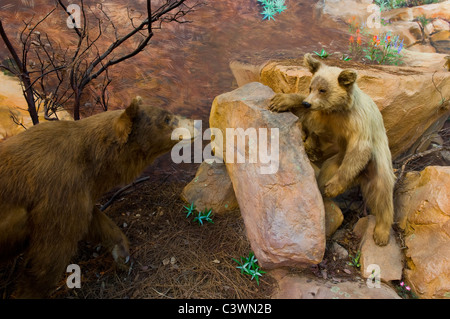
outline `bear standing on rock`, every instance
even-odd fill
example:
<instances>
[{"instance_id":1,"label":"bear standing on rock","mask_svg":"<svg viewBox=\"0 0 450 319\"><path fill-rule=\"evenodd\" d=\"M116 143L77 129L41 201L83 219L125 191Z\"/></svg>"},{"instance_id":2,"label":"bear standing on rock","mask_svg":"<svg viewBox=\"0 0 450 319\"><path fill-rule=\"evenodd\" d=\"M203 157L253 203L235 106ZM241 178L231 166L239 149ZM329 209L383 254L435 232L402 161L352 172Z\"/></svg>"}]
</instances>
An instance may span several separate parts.
<instances>
[{"instance_id":1,"label":"bear standing on rock","mask_svg":"<svg viewBox=\"0 0 450 319\"><path fill-rule=\"evenodd\" d=\"M42 123L0 143L0 260L5 260L24 252L23 265L13 297L26 298L46 297L56 285L77 250L78 242L85 238L99 242L111 252L116 262L123 265L128 259L129 253L128 240L117 225L94 206L98 198L113 187L130 182L160 155L168 151L179 141L172 139L172 131L179 127L187 128L194 137L193 121L176 116L165 110L144 104L138 96L125 111L120 110L102 113L79 121L62 121Z\"/></svg>"},{"instance_id":2,"label":"bear standing on rock","mask_svg":"<svg viewBox=\"0 0 450 319\"><path fill-rule=\"evenodd\" d=\"M318 185L324 196L330 198L337 196L353 185L360 185L365 202L376 217L376 225L374 231L374 241L381 246L386 245L389 241L390 232L393 221L393 193L395 181L395 177L393 173L391 155L382 116L378 108L371 98L358 88L356 83L357 73L351 70L328 66L313 58L310 54L305 54L304 62L313 75L311 81L309 95L295 94L276 94L272 99L269 109L276 112L291 111L299 117L307 137L305 141L305 148L308 154L318 154L321 165L318 177Z\"/></svg>"}]
</instances>

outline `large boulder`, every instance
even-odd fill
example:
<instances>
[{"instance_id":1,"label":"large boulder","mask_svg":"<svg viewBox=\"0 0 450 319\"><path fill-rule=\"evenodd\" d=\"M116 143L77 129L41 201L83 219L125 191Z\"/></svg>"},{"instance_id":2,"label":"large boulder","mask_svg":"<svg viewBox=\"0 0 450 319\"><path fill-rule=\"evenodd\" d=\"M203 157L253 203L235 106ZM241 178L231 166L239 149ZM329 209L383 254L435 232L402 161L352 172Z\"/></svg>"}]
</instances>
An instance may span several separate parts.
<instances>
[{"instance_id":1,"label":"large boulder","mask_svg":"<svg viewBox=\"0 0 450 319\"><path fill-rule=\"evenodd\" d=\"M210 128L219 128L223 136L222 148L215 139L215 156L222 154L244 221L251 246L262 267L269 268L280 266L303 266L307 264L317 264L322 260L325 249L325 229L324 206L315 178L314 171L310 164L302 144L302 134L297 122L297 117L290 113L272 113L266 109L270 99L274 94L273 90L260 83L253 82L231 92L220 95L213 102L210 118ZM237 129L238 140L245 141L245 145L235 143L233 135L227 135L231 129ZM237 154L245 156L245 163L238 162ZM257 151L257 161L249 160L254 156Z\"/></svg>"},{"instance_id":2,"label":"large boulder","mask_svg":"<svg viewBox=\"0 0 450 319\"><path fill-rule=\"evenodd\" d=\"M448 53L450 42L448 35L448 23L446 20L450 15L450 1L444 1L442 2L419 6L398 8L386 11L382 11L380 17L383 21L378 29L375 25L371 28L367 27L370 20L374 21L375 11L370 6L374 4L372 0L322 0L317 2L316 7L318 16L326 15L337 21L352 21L360 25L366 25L364 32L373 35L379 35L389 33L400 36L408 50L424 52L435 52ZM422 32L417 21L419 17L423 17L427 19L428 23ZM431 41L426 41L429 37Z\"/></svg>"},{"instance_id":3,"label":"large boulder","mask_svg":"<svg viewBox=\"0 0 450 319\"><path fill-rule=\"evenodd\" d=\"M0 141L5 138L18 134L33 125L31 118L28 112L28 107L21 88L20 82L14 77L5 75L2 71L0 74ZM69 113L63 109L57 110L57 115L60 120L73 120ZM48 121L44 117L43 107L40 107L40 112L38 112L39 121L42 122ZM39 105L37 103L35 107L39 109Z\"/></svg>"},{"instance_id":4,"label":"large boulder","mask_svg":"<svg viewBox=\"0 0 450 319\"><path fill-rule=\"evenodd\" d=\"M273 299L401 299L391 287L383 283L378 287L371 287L365 280L351 281L337 281L321 279L309 274L294 275L282 270L277 270L271 271L271 275L276 279L278 284L272 296Z\"/></svg>"},{"instance_id":5,"label":"large boulder","mask_svg":"<svg viewBox=\"0 0 450 319\"><path fill-rule=\"evenodd\" d=\"M373 239L373 231L376 223L375 216L372 215L359 219L354 227L353 231L357 237L361 239L359 247L360 253L361 274L364 278L368 278L371 276L374 269L372 265L378 268L375 270L379 272L379 279L386 282L397 280L401 280L403 268L403 254L400 246L396 239L395 233L392 229L391 231L389 243L385 246L380 246L376 245Z\"/></svg>"},{"instance_id":6,"label":"large boulder","mask_svg":"<svg viewBox=\"0 0 450 319\"><path fill-rule=\"evenodd\" d=\"M386 129L393 158L397 157L409 149L423 134L434 123L442 117L450 114L450 73L443 68L445 61L445 55L415 52L413 60L409 52L406 58L411 58L411 63L415 63L416 67L382 66L373 66L352 62L346 62L334 59L327 59L326 63L344 68L352 68L358 71L357 85L373 99L381 111ZM302 60L288 60L284 61L272 61L252 69L261 70L259 74L259 81L268 86L278 93L300 93L307 94L309 90L309 84L312 76L308 69L302 65ZM252 78L248 74L252 68L246 67L242 64L233 64L233 72L240 81L237 85L245 85L245 78ZM420 63L424 64L431 59L438 62L440 70L425 66L419 67ZM239 69L245 69L246 77L239 76Z\"/></svg>"},{"instance_id":7,"label":"large boulder","mask_svg":"<svg viewBox=\"0 0 450 319\"><path fill-rule=\"evenodd\" d=\"M419 172L408 172L396 193L395 200L395 208L398 224L405 234L404 243L406 247L407 268L404 272L406 280L418 296L424 298L450 298L450 174L450 167L430 166Z\"/></svg>"},{"instance_id":8,"label":"large boulder","mask_svg":"<svg viewBox=\"0 0 450 319\"><path fill-rule=\"evenodd\" d=\"M211 209L215 215L219 215L238 209L239 207L234 193L233 186L227 172L224 164L215 162L209 163L205 161L200 165L194 178L182 191L181 198L186 202L190 204L193 203L198 211L208 210Z\"/></svg>"}]
</instances>

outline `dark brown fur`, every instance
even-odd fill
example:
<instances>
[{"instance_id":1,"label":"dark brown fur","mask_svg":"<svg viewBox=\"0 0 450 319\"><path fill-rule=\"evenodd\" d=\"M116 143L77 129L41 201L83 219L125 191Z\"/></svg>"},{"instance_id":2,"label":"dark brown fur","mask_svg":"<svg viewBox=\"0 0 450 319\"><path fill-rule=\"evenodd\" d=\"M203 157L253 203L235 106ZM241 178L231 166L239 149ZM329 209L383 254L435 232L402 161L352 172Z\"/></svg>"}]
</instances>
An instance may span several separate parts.
<instances>
[{"instance_id":1,"label":"dark brown fur","mask_svg":"<svg viewBox=\"0 0 450 319\"><path fill-rule=\"evenodd\" d=\"M114 186L131 182L158 156L170 150L178 142L170 140L172 131L181 125L193 130L191 122L173 115L167 111L144 104L137 97L125 111L114 111L102 113L76 122L66 121L43 123L5 141L0 144L0 259L8 259L24 252L24 263L14 296L23 298L46 297L60 279L72 256L76 253L78 242L85 237L100 242L109 249L118 263L123 263L129 254L128 240L119 228L103 213L93 207L97 199Z\"/></svg>"}]
</instances>

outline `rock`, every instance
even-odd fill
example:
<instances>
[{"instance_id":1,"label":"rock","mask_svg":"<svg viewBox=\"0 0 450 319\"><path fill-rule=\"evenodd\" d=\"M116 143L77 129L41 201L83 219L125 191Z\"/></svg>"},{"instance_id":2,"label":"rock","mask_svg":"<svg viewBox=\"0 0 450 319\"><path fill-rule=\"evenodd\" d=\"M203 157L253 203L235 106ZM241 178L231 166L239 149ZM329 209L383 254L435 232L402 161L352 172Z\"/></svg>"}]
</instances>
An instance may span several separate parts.
<instances>
[{"instance_id":1,"label":"rock","mask_svg":"<svg viewBox=\"0 0 450 319\"><path fill-rule=\"evenodd\" d=\"M347 260L349 255L348 251L343 247L336 242L333 242L331 248L331 253L333 253L338 259Z\"/></svg>"},{"instance_id":2,"label":"rock","mask_svg":"<svg viewBox=\"0 0 450 319\"><path fill-rule=\"evenodd\" d=\"M342 224L344 217L341 210L337 204L333 201L329 199L324 199L325 217L325 224L326 234L327 238L330 238L340 226Z\"/></svg>"},{"instance_id":3,"label":"rock","mask_svg":"<svg viewBox=\"0 0 450 319\"><path fill-rule=\"evenodd\" d=\"M290 113L272 113L266 109L270 99L275 94L270 88L259 83L253 82L235 90L216 97L212 106L210 118L210 128L220 128L224 138L222 150L226 165L244 221L248 238L254 253L263 268L272 268L282 266L301 266L318 263L322 260L325 248L325 221L323 201L316 182L314 172L305 153L301 137L301 131L297 125L297 117ZM238 128L243 130L237 134L245 139L245 147L228 140L226 132ZM250 159L250 155L256 155L257 141L263 146L258 148L258 157L255 164ZM245 163L237 163L236 154L245 155ZM255 134L244 137L245 131L251 133L251 128L255 128ZM219 145L215 145L217 157ZM262 142L265 136L268 143ZM236 155L231 155L232 150Z\"/></svg>"},{"instance_id":4,"label":"rock","mask_svg":"<svg viewBox=\"0 0 450 319\"><path fill-rule=\"evenodd\" d=\"M28 108L26 101L23 95L20 83L15 77L7 76L2 72L0 72L0 140L17 134L25 130L24 126L27 128L34 126L27 110ZM73 120L69 113L64 110L59 110L57 113L59 119L64 120ZM38 113L40 123L41 122L45 122L43 110ZM14 115L15 120L11 119L11 115ZM37 103L35 108L38 108Z\"/></svg>"},{"instance_id":5,"label":"rock","mask_svg":"<svg viewBox=\"0 0 450 319\"><path fill-rule=\"evenodd\" d=\"M229 65L235 79L239 87L252 82L257 82L259 79L259 75L262 69L266 63L259 65L253 65L234 60L235 61L231 61Z\"/></svg>"},{"instance_id":6,"label":"rock","mask_svg":"<svg viewBox=\"0 0 450 319\"><path fill-rule=\"evenodd\" d=\"M388 25L381 24L379 29L375 27L371 28L367 27L363 30L370 35L378 35L390 32L395 35L399 35L404 41L404 45L410 50L424 52L433 52L448 53L450 42L448 34L449 28L449 24L446 20L450 15L450 1L420 6L400 8L381 12L381 18L385 21L389 21ZM374 12L367 9L373 2L369 0L346 0L342 1L333 0L329 1L319 1L316 6L320 13L331 16L335 20L341 20L346 21L357 18L356 22L360 24L367 24ZM441 33L438 40L431 40L431 45L415 44L424 39L416 18L425 16L429 22L424 29L425 37L437 33Z\"/></svg>"},{"instance_id":7,"label":"rock","mask_svg":"<svg viewBox=\"0 0 450 319\"><path fill-rule=\"evenodd\" d=\"M365 281L360 281L354 282L348 281L336 282L332 280L324 280L308 274L292 275L294 274L283 275L278 275L278 287L272 296L273 299L401 299L393 289L382 282L379 288L369 288Z\"/></svg>"},{"instance_id":8,"label":"rock","mask_svg":"<svg viewBox=\"0 0 450 319\"><path fill-rule=\"evenodd\" d=\"M352 18L356 16L360 19L361 22L366 20L372 13L367 11L367 7L372 4L373 0L319 0L316 5L317 9L320 10L321 14L325 14L331 16L333 19L347 21Z\"/></svg>"},{"instance_id":9,"label":"rock","mask_svg":"<svg viewBox=\"0 0 450 319\"><path fill-rule=\"evenodd\" d=\"M415 293L422 298L450 298L450 292L450 171L450 167L429 166L420 172L411 172L407 173L396 193L395 200L395 208L397 215L397 220L400 228L404 230L406 251L406 261L405 278Z\"/></svg>"},{"instance_id":10,"label":"rock","mask_svg":"<svg viewBox=\"0 0 450 319\"><path fill-rule=\"evenodd\" d=\"M440 118L450 114L450 103L448 99L442 104L442 97L450 96L450 73L443 68L445 61L445 54L413 52L405 50L404 59L416 67L394 66L373 66L350 62L345 63L339 60L327 59L326 63L356 69L359 75L357 82L358 86L373 99L381 111L389 140L390 148L394 159L400 155L422 136L424 132ZM292 93L297 92L307 94L309 90L309 85L311 78L311 73L303 66L301 61L293 60L278 62L269 62L261 71L259 81L272 88L275 92L284 93ZM239 70L235 69L233 73L238 74Z\"/></svg>"},{"instance_id":11,"label":"rock","mask_svg":"<svg viewBox=\"0 0 450 319\"><path fill-rule=\"evenodd\" d=\"M437 32L430 36L430 40L431 44L436 50L438 52L450 52L450 31L448 30L444 30Z\"/></svg>"},{"instance_id":12,"label":"rock","mask_svg":"<svg viewBox=\"0 0 450 319\"><path fill-rule=\"evenodd\" d=\"M234 192L233 186L226 170L225 164L221 163L211 163L203 162L199 167L194 178L183 190L181 196L184 201L189 204L193 203L198 211L202 211L206 209L212 209L214 214L220 215L239 208Z\"/></svg>"},{"instance_id":13,"label":"rock","mask_svg":"<svg viewBox=\"0 0 450 319\"><path fill-rule=\"evenodd\" d=\"M375 244L373 237L373 232L375 225L375 216L371 215L360 219L354 227L354 233L361 238L360 247L361 256L360 258L361 270L363 278L368 278L372 273L372 268L368 265L378 265L380 272L380 279L386 282L394 280L399 280L402 278L403 262L403 257L400 246L396 240L393 230L391 230L391 235L388 245L382 247Z\"/></svg>"},{"instance_id":14,"label":"rock","mask_svg":"<svg viewBox=\"0 0 450 319\"><path fill-rule=\"evenodd\" d=\"M414 19L415 17L424 16L428 19L443 18L450 16L450 1L443 1L443 2L431 4L402 8L395 9L383 12L383 16L386 20L397 21L397 20L410 21Z\"/></svg>"}]
</instances>

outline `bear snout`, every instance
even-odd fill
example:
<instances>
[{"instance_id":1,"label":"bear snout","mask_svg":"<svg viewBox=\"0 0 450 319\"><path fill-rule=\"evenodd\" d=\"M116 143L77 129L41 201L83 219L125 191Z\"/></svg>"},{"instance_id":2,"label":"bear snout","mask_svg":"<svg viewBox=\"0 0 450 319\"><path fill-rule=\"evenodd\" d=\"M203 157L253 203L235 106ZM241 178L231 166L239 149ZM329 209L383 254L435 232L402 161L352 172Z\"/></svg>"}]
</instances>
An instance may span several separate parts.
<instances>
[{"instance_id":1,"label":"bear snout","mask_svg":"<svg viewBox=\"0 0 450 319\"><path fill-rule=\"evenodd\" d=\"M302 104L305 108L309 109L311 106L311 104L309 102L303 101Z\"/></svg>"}]
</instances>

